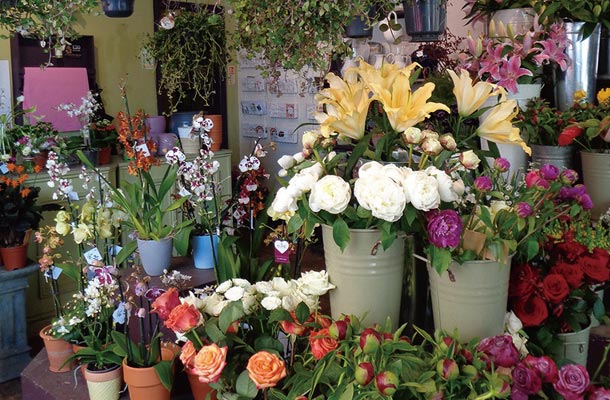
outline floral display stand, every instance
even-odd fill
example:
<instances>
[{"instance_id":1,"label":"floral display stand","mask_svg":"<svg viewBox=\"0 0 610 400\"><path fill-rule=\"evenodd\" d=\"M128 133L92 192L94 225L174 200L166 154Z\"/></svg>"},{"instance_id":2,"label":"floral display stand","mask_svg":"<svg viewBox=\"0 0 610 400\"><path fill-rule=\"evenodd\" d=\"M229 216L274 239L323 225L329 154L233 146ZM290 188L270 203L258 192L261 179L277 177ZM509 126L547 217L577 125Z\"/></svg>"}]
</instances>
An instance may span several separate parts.
<instances>
[{"instance_id":1,"label":"floral display stand","mask_svg":"<svg viewBox=\"0 0 610 400\"><path fill-rule=\"evenodd\" d=\"M31 359L29 355L30 348L27 343L26 326L25 291L28 286L28 276L38 270L38 264L32 264L21 269L10 271L0 270L0 311L3 321L0 325L0 383L16 378Z\"/></svg>"}]
</instances>

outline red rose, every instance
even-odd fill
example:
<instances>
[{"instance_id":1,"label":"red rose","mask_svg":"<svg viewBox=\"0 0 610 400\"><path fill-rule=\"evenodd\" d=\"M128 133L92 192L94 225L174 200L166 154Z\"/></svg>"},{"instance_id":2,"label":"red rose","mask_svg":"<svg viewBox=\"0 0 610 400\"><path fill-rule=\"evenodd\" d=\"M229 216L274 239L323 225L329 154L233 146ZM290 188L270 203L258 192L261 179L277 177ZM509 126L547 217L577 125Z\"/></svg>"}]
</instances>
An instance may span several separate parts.
<instances>
[{"instance_id":1,"label":"red rose","mask_svg":"<svg viewBox=\"0 0 610 400\"><path fill-rule=\"evenodd\" d=\"M318 331L312 331L309 337L309 343L311 347L312 355L318 360L322 358L329 352L337 348L338 346L338 342L330 337L328 328L324 328Z\"/></svg>"},{"instance_id":2,"label":"red rose","mask_svg":"<svg viewBox=\"0 0 610 400\"><path fill-rule=\"evenodd\" d=\"M514 306L514 311L517 316L523 323L524 327L534 327L539 326L548 318L548 309L543 299L537 295L532 295L531 297L517 301Z\"/></svg>"},{"instance_id":3,"label":"red rose","mask_svg":"<svg viewBox=\"0 0 610 400\"><path fill-rule=\"evenodd\" d=\"M173 308L168 317L165 321L164 324L167 328L180 333L184 333L196 327L199 323L202 317L200 311L191 304L183 303L178 306Z\"/></svg>"},{"instance_id":4,"label":"red rose","mask_svg":"<svg viewBox=\"0 0 610 400\"><path fill-rule=\"evenodd\" d=\"M584 130L576 125L572 125L565 128L560 134L558 138L558 142L559 146L566 146L572 144L575 138L579 137Z\"/></svg>"},{"instance_id":5,"label":"red rose","mask_svg":"<svg viewBox=\"0 0 610 400\"><path fill-rule=\"evenodd\" d=\"M181 304L179 297L178 290L174 287L170 287L167 291L155 299L151 306L151 313L156 313L163 320L167 319L171 311L176 307Z\"/></svg>"},{"instance_id":6,"label":"red rose","mask_svg":"<svg viewBox=\"0 0 610 400\"><path fill-rule=\"evenodd\" d=\"M593 253L581 257L580 264L584 273L588 279L589 283L594 284L602 283L608 281L610 278L610 271L609 266L610 256L607 251L597 248L596 248Z\"/></svg>"},{"instance_id":7,"label":"red rose","mask_svg":"<svg viewBox=\"0 0 610 400\"><path fill-rule=\"evenodd\" d=\"M579 243L574 241L572 237L574 235L570 232L564 236L564 242L556 244L556 248L563 257L569 261L574 261L578 258L584 254L588 252L587 247Z\"/></svg>"},{"instance_id":8,"label":"red rose","mask_svg":"<svg viewBox=\"0 0 610 400\"><path fill-rule=\"evenodd\" d=\"M527 297L532 293L539 278L536 272L527 264L521 264L511 269L511 273L509 291L509 297Z\"/></svg>"},{"instance_id":9,"label":"red rose","mask_svg":"<svg viewBox=\"0 0 610 400\"><path fill-rule=\"evenodd\" d=\"M280 325L282 330L287 334L293 334L297 336L302 336L306 334L310 329L297 321L296 314L294 311L290 313L292 319L291 321L287 320L280 321Z\"/></svg>"},{"instance_id":10,"label":"red rose","mask_svg":"<svg viewBox=\"0 0 610 400\"><path fill-rule=\"evenodd\" d=\"M543 292L545 297L552 303L556 304L562 302L569 294L569 287L567 282L561 274L549 274L544 278L543 283Z\"/></svg>"},{"instance_id":11,"label":"red rose","mask_svg":"<svg viewBox=\"0 0 610 400\"><path fill-rule=\"evenodd\" d=\"M562 275L570 287L571 288L577 288L581 286L583 282L584 275L582 269L578 265L565 263L563 262L558 262L552 267L550 272L553 274L558 274Z\"/></svg>"}]
</instances>

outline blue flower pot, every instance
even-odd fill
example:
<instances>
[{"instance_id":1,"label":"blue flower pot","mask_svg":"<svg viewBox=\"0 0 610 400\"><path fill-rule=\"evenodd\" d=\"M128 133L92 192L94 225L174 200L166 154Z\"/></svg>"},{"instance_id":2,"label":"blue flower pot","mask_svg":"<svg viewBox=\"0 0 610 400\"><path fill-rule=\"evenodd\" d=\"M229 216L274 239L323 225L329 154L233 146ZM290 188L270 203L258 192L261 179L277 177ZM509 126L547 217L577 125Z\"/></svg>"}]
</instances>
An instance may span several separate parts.
<instances>
[{"instance_id":1,"label":"blue flower pot","mask_svg":"<svg viewBox=\"0 0 610 400\"><path fill-rule=\"evenodd\" d=\"M214 258L218 259L218 245L219 239L218 235L214 234L211 240L210 235L196 235L191 237L191 244L193 251L194 266L198 269L213 269L215 266ZM213 243L213 249L212 246L212 241Z\"/></svg>"}]
</instances>

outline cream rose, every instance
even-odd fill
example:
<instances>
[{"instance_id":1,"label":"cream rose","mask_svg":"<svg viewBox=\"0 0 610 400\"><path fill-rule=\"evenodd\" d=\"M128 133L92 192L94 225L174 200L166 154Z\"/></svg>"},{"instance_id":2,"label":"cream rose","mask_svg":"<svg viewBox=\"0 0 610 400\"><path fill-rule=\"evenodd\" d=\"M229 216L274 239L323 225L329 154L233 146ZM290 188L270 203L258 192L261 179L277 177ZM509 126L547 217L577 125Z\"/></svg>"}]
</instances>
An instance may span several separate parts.
<instances>
[{"instance_id":1,"label":"cream rose","mask_svg":"<svg viewBox=\"0 0 610 400\"><path fill-rule=\"evenodd\" d=\"M439 191L439 184L435 177L429 175L424 171L414 171L408 176L403 185L404 190L408 192L408 196L412 205L417 209L423 211L428 211L432 209L436 209L440 205L441 199Z\"/></svg>"},{"instance_id":2,"label":"cream rose","mask_svg":"<svg viewBox=\"0 0 610 400\"><path fill-rule=\"evenodd\" d=\"M450 176L435 167L428 167L425 171L430 175L436 178L438 185L440 197L442 201L447 202L452 202L458 200L458 194L454 191L453 182Z\"/></svg>"},{"instance_id":3,"label":"cream rose","mask_svg":"<svg viewBox=\"0 0 610 400\"><path fill-rule=\"evenodd\" d=\"M228 347L226 346L220 348L215 342L214 344L203 346L194 358L193 369L198 376L200 381L204 383L217 382L226 364L226 358Z\"/></svg>"},{"instance_id":4,"label":"cream rose","mask_svg":"<svg viewBox=\"0 0 610 400\"><path fill-rule=\"evenodd\" d=\"M315 296L321 296L325 294L330 290L335 288L335 285L331 284L329 281L328 275L326 271L310 271L302 273L301 277L297 280L297 284L299 288L303 293Z\"/></svg>"},{"instance_id":5,"label":"cream rose","mask_svg":"<svg viewBox=\"0 0 610 400\"><path fill-rule=\"evenodd\" d=\"M332 214L338 214L344 211L347 207L351 198L351 189L349 183L344 180L340 177L335 175L327 175L316 182L311 191L311 194L309 200L309 204L312 211L317 212L321 210L325 210Z\"/></svg>"},{"instance_id":6,"label":"cream rose","mask_svg":"<svg viewBox=\"0 0 610 400\"><path fill-rule=\"evenodd\" d=\"M395 222L399 220L403 214L406 203L406 197L400 184L399 184L389 177L381 175L372 175L357 180L354 187L354 193L359 204L363 207L370 210L374 217L390 222Z\"/></svg>"}]
</instances>

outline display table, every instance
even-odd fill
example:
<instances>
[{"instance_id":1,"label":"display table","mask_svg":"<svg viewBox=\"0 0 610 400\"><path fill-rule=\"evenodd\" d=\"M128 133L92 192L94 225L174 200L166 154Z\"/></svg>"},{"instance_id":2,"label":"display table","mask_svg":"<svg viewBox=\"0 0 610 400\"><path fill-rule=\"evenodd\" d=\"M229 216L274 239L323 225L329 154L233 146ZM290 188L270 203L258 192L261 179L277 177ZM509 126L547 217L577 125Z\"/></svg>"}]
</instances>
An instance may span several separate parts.
<instances>
[{"instance_id":1,"label":"display table","mask_svg":"<svg viewBox=\"0 0 610 400\"><path fill-rule=\"evenodd\" d=\"M39 264L31 264L23 268L11 271L0 268L0 313L1 317L0 330L0 382L4 382L18 377L31 359L29 355L30 348L28 345L26 315L25 292L28 285L28 277L39 270Z\"/></svg>"}]
</instances>

